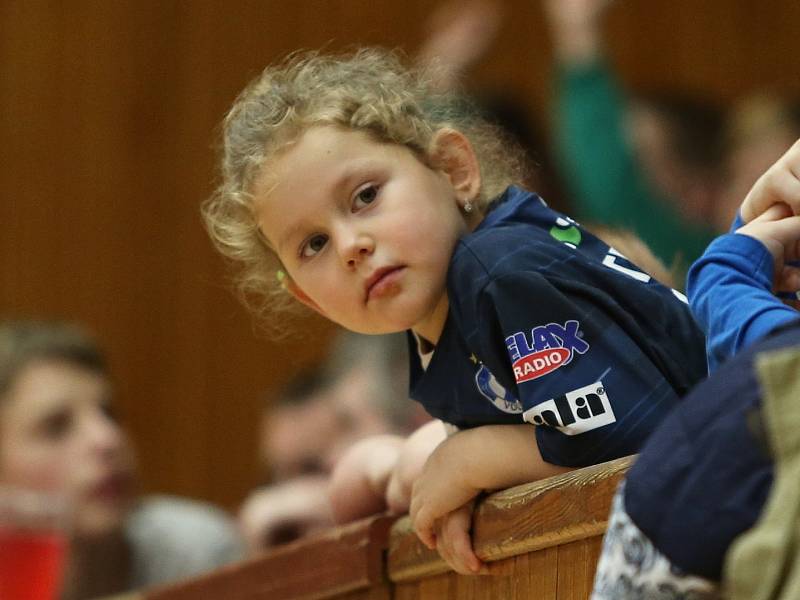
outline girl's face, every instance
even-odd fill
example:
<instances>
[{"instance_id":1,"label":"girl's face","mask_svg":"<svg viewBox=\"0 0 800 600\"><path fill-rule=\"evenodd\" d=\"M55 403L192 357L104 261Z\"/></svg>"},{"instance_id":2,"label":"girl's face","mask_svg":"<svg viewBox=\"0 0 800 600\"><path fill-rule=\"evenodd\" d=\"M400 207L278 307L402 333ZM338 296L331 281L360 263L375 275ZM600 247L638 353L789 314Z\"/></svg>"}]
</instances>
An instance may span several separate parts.
<instances>
[{"instance_id":1,"label":"girl's face","mask_svg":"<svg viewBox=\"0 0 800 600\"><path fill-rule=\"evenodd\" d=\"M133 458L128 441L111 414L109 382L101 375L63 361L40 360L31 362L19 373L7 394L0 401L0 483L60 493L69 501L74 512L73 531L78 536L94 536L109 533L119 527L134 497L135 485Z\"/></svg>"},{"instance_id":2,"label":"girl's face","mask_svg":"<svg viewBox=\"0 0 800 600\"><path fill-rule=\"evenodd\" d=\"M375 142L366 133L329 126L312 127L270 164L270 178L259 177L254 188L257 224L291 277L294 294L328 318L350 330L363 333L385 333L411 329L430 341L437 341L447 315L446 274L455 243L469 228L460 210L465 200L474 198L480 181L470 146L457 131L438 145L438 151L452 157L441 171L430 168L405 146ZM458 156L468 151L466 168Z\"/></svg>"}]
</instances>

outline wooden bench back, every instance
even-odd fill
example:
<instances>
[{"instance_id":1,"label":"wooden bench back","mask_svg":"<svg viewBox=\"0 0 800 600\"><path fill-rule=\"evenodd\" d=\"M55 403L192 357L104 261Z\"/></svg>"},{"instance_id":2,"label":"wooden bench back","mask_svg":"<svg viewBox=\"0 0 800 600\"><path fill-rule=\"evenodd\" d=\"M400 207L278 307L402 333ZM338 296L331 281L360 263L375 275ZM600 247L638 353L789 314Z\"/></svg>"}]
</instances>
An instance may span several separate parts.
<instances>
[{"instance_id":1,"label":"wooden bench back","mask_svg":"<svg viewBox=\"0 0 800 600\"><path fill-rule=\"evenodd\" d=\"M193 580L142 592L135 597L145 600L187 600L204 599L245 600L305 600L326 599L357 600L438 600L446 598L485 598L557 600L585 600L589 594L613 493L633 459L628 457L495 493L481 500L475 512L473 539L477 555L489 565L491 576L461 576L449 570L437 553L424 548L411 529L409 519L378 516L289 544L255 559L233 565Z\"/></svg>"}]
</instances>

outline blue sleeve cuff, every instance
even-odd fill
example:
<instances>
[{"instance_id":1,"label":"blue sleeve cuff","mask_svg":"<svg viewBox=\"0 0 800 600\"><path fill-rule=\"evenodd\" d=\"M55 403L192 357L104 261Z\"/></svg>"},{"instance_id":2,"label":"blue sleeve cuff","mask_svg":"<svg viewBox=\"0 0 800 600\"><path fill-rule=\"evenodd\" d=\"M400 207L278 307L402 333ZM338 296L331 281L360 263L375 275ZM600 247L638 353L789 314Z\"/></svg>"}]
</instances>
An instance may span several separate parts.
<instances>
[{"instance_id":1,"label":"blue sleeve cuff","mask_svg":"<svg viewBox=\"0 0 800 600\"><path fill-rule=\"evenodd\" d=\"M729 233L733 233L745 224L743 220L739 211L737 211L736 215L733 221L729 230Z\"/></svg>"},{"instance_id":2,"label":"blue sleeve cuff","mask_svg":"<svg viewBox=\"0 0 800 600\"><path fill-rule=\"evenodd\" d=\"M719 236L710 244L703 256L695 264L690 271L689 276L690 280L695 266L705 262L704 257L718 256L722 254L742 258L744 262L737 261L737 265L741 267L747 267L750 275L766 282L767 288L771 286L774 270L774 260L767 248L760 240L747 235L730 233Z\"/></svg>"}]
</instances>

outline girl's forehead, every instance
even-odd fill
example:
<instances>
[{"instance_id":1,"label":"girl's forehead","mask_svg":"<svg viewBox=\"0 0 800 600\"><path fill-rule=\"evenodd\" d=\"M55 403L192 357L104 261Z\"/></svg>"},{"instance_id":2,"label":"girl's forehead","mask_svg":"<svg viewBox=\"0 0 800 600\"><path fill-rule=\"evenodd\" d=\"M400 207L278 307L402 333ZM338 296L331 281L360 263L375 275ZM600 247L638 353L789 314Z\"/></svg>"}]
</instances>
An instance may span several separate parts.
<instances>
[{"instance_id":1,"label":"girl's forehead","mask_svg":"<svg viewBox=\"0 0 800 600\"><path fill-rule=\"evenodd\" d=\"M409 148L400 144L378 140L368 131L345 128L333 125L317 125L309 128L292 141L274 152L265 160L260 171L254 179L253 194L257 197L267 195L278 187L293 183L306 185L323 175L327 178L346 175L351 171L383 160L396 158L400 154L410 152Z\"/></svg>"},{"instance_id":2,"label":"girl's forehead","mask_svg":"<svg viewBox=\"0 0 800 600\"><path fill-rule=\"evenodd\" d=\"M254 181L253 194L256 205L272 196L284 192L295 193L315 187L325 187L340 183L350 174L392 152L394 145L378 142L365 132L328 125L311 127L293 141L273 153L264 162Z\"/></svg>"}]
</instances>

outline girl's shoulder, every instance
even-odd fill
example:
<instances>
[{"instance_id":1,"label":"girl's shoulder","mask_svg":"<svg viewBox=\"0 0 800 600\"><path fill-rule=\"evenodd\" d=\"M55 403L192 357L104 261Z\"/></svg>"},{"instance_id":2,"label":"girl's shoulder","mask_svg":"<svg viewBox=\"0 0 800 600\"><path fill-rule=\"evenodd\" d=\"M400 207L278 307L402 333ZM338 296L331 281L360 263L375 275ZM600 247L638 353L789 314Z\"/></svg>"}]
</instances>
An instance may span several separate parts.
<instances>
[{"instance_id":1,"label":"girl's shoulder","mask_svg":"<svg viewBox=\"0 0 800 600\"><path fill-rule=\"evenodd\" d=\"M466 279L484 281L517 274L537 275L549 279L575 279L593 281L602 288L607 277L615 278L621 274L640 282L648 283L653 278L646 272L653 272L653 263L637 265L625 257L632 246L621 231L595 235L569 216L550 209L539 196L511 186L491 207L483 222L472 232L460 239L451 258L449 283L455 283ZM608 244L606 238L610 235L615 245L624 242L622 252ZM649 252L636 251L636 257L647 256Z\"/></svg>"},{"instance_id":2,"label":"girl's shoulder","mask_svg":"<svg viewBox=\"0 0 800 600\"><path fill-rule=\"evenodd\" d=\"M547 231L533 224L505 224L501 227L478 230L460 239L455 248L450 264L450 273L462 277L478 277L482 274L488 277L496 277L506 273L522 270L529 272L542 271L553 261L567 260L570 254L564 251L560 244L551 239Z\"/></svg>"},{"instance_id":3,"label":"girl's shoulder","mask_svg":"<svg viewBox=\"0 0 800 600\"><path fill-rule=\"evenodd\" d=\"M481 227L460 239L455 248L450 263L450 279L491 279L517 273L537 274L546 277L564 277L577 276L587 269L594 270L602 264L609 252L609 247L570 218L548 210L535 216L516 220L506 219L488 227Z\"/></svg>"}]
</instances>

